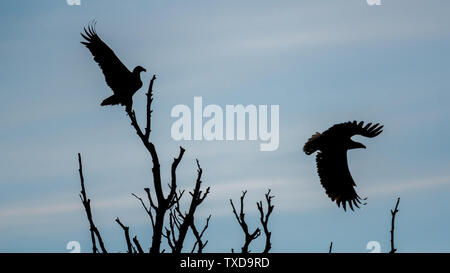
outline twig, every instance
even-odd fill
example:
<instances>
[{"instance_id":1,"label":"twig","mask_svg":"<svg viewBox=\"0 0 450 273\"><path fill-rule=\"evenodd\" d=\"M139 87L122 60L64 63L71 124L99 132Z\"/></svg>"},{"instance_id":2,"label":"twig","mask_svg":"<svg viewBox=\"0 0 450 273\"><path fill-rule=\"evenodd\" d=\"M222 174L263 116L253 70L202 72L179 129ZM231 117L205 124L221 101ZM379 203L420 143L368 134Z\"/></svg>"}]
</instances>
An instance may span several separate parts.
<instances>
[{"instance_id":1,"label":"twig","mask_svg":"<svg viewBox=\"0 0 450 273\"><path fill-rule=\"evenodd\" d=\"M144 252L137 238L137 237L136 235L133 239L133 241L136 246L138 253L143 254L141 253L145 253Z\"/></svg>"},{"instance_id":2,"label":"twig","mask_svg":"<svg viewBox=\"0 0 450 273\"><path fill-rule=\"evenodd\" d=\"M169 229L166 227L165 229L166 233L162 235L162 236L166 238L168 242L168 244L172 251L172 253L174 253L176 249L175 245L176 243L175 233L174 218L176 216L173 210L171 210L169 214Z\"/></svg>"},{"instance_id":3,"label":"twig","mask_svg":"<svg viewBox=\"0 0 450 273\"><path fill-rule=\"evenodd\" d=\"M150 207L147 208L147 207L142 199L133 193L132 192L132 196L133 196L138 199L141 203L143 207L147 213L151 221L152 226L153 230L155 226L154 219L152 212L152 208L154 208L154 205L153 205L149 190L149 188L145 188L144 191L145 189L148 193L148 197L150 201Z\"/></svg>"},{"instance_id":4,"label":"twig","mask_svg":"<svg viewBox=\"0 0 450 273\"><path fill-rule=\"evenodd\" d=\"M391 236L391 248L390 253L392 254L396 252L397 250L394 245L394 240L395 222L395 217L399 210L398 211L398 206L400 201L400 197L398 197L394 210L391 210L392 219L391 224L391 232L390 230Z\"/></svg>"},{"instance_id":5,"label":"twig","mask_svg":"<svg viewBox=\"0 0 450 273\"><path fill-rule=\"evenodd\" d=\"M119 218L117 217L115 221L121 226L124 231L124 233L127 245L127 249L128 253L133 253L133 247L130 238L129 231L129 227L122 224Z\"/></svg>"},{"instance_id":6,"label":"twig","mask_svg":"<svg viewBox=\"0 0 450 273\"><path fill-rule=\"evenodd\" d=\"M148 140L149 139L151 131L151 115L152 111L151 108L151 104L153 100L153 84L156 77L154 74L150 82L148 92L146 95L147 97L147 103L146 110L147 116L146 123L145 136Z\"/></svg>"},{"instance_id":7,"label":"twig","mask_svg":"<svg viewBox=\"0 0 450 273\"><path fill-rule=\"evenodd\" d=\"M266 241L265 248L263 252L263 253L267 253L270 251L271 247L271 233L268 228L268 221L270 216L273 211L274 207L274 205L272 205L271 201L274 196L270 196L270 194L271 190L269 189L265 196L267 204L267 213L268 214L264 215L263 204L262 206L262 201L257 202L257 207L260 213L260 221L263 227L263 231L264 231L266 237Z\"/></svg>"},{"instance_id":8,"label":"twig","mask_svg":"<svg viewBox=\"0 0 450 273\"><path fill-rule=\"evenodd\" d=\"M234 205L232 199L230 199L230 203L234 214L245 235L245 241L243 246L241 249L242 253L249 253L248 248L251 242L255 239L259 237L261 233L261 231L258 227L253 233L249 233L248 226L246 222L245 223L244 203L244 199L247 192L248 191L243 191L243 193L240 199L240 214L238 215Z\"/></svg>"},{"instance_id":9,"label":"twig","mask_svg":"<svg viewBox=\"0 0 450 273\"><path fill-rule=\"evenodd\" d=\"M333 244L332 240L329 247L329 253L332 253Z\"/></svg>"},{"instance_id":10,"label":"twig","mask_svg":"<svg viewBox=\"0 0 450 273\"><path fill-rule=\"evenodd\" d=\"M92 213L90 205L90 199L87 198L85 187L84 180L82 165L81 155L82 154L78 153L79 171L81 187L80 198L85 209L88 220L90 225L90 229L93 253L98 253L98 249L96 245L96 238L100 246L102 253L107 253L107 251L104 245L102 238L98 229L95 225L93 220Z\"/></svg>"},{"instance_id":11,"label":"twig","mask_svg":"<svg viewBox=\"0 0 450 273\"><path fill-rule=\"evenodd\" d=\"M185 152L185 150L184 148L180 146L179 149L179 154L177 158L174 158L174 160L171 167L171 179L170 192L167 198L168 202L169 200L168 208L169 208L174 204L173 201L176 194L176 170Z\"/></svg>"},{"instance_id":12,"label":"twig","mask_svg":"<svg viewBox=\"0 0 450 273\"><path fill-rule=\"evenodd\" d=\"M211 216L210 214L206 220L206 223L201 232L199 233L196 227L194 222L191 223L191 230L192 230L195 237L196 237L196 241L191 251L192 254L197 246L197 253L202 253L208 242L208 240L206 240L203 244L202 237L204 233L208 227Z\"/></svg>"}]
</instances>

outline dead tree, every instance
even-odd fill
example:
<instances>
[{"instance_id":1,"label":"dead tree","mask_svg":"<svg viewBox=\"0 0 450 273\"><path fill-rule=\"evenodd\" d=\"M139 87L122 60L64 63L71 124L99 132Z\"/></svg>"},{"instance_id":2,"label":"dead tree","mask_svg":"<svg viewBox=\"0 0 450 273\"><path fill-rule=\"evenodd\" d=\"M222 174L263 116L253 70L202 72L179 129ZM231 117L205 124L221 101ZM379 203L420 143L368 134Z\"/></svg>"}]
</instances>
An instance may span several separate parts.
<instances>
[{"instance_id":1,"label":"dead tree","mask_svg":"<svg viewBox=\"0 0 450 273\"><path fill-rule=\"evenodd\" d=\"M400 198L398 198L395 206L394 210L391 210L391 214L392 218L391 223L391 232L390 230L391 238L391 249L389 253L394 254L397 250L394 245L395 220L396 214L397 214L399 210L398 211L398 207L400 200Z\"/></svg>"},{"instance_id":2,"label":"dead tree","mask_svg":"<svg viewBox=\"0 0 450 273\"><path fill-rule=\"evenodd\" d=\"M177 168L186 150L180 146L178 155L173 161L171 168L171 180L169 186L169 193L165 196L162 185L159 159L155 145L150 141L151 127L151 106L153 99L153 84L157 76L153 75L148 88L147 96L146 115L146 125L145 130L142 130L138 123L135 112L132 107L126 107L125 110L129 117L132 125L152 159L152 165L153 187L155 191L156 201L153 200L149 187L144 189L149 203L146 205L143 199L133 194L141 203L150 218L153 234L149 253L159 253L164 229L164 221L168 211L171 231L174 225L178 225L177 220L181 222L178 231L178 237L173 242L173 252L181 252L189 227L194 233L199 252L207 245L201 241L203 233L208 226L209 218L200 235L195 227L194 216L196 209L203 201L209 193L209 186L203 194L201 188L201 180L202 170L197 159L198 175L194 191L190 193L192 197L189 212L185 213L181 212L179 203L183 192L177 193L177 179L176 174ZM81 164L81 157L79 154L80 176L82 189L80 196L86 211L87 216L90 224L91 236L94 254L98 252L96 242L98 242L103 253L107 252L104 246L100 233L93 222L89 199L87 199L85 190ZM145 253L136 236L132 239L134 246L131 242L129 231L129 227L124 225L117 217L116 221L124 231L125 240L126 240L128 253ZM174 235L172 231L172 239Z\"/></svg>"},{"instance_id":3,"label":"dead tree","mask_svg":"<svg viewBox=\"0 0 450 273\"><path fill-rule=\"evenodd\" d=\"M107 253L107 251L104 245L103 240L100 233L98 229L95 225L93 220L91 208L90 203L90 199L87 198L85 187L84 180L82 165L81 155L82 154L78 153L79 173L80 178L81 186L80 198L85 209L86 214L90 225L90 229L92 245L92 249L93 253L98 253L98 249L96 245L96 240L99 243L102 253Z\"/></svg>"},{"instance_id":4,"label":"dead tree","mask_svg":"<svg viewBox=\"0 0 450 273\"><path fill-rule=\"evenodd\" d=\"M149 85L147 94L146 119L146 127L144 133L138 124L134 110L131 108L125 109L137 134L148 151L152 159L153 186L155 190L156 198L156 202L153 201L149 188L145 189L149 203L148 208L140 197L139 198L151 220L153 230L152 243L150 249L150 253L160 253L161 240L163 235L164 221L167 212L171 210L176 205L179 209L179 203L182 193L177 194L176 170L185 152L184 148L180 147L179 154L173 161L171 168L171 182L169 186L169 192L167 196L164 195L162 187L159 158L154 144L150 141L151 125L151 115L152 113L151 106L153 99L153 85L156 78L154 74ZM202 170L197 159L198 173L197 182L193 193L189 212L184 217L183 224L180 228L180 236L176 241L175 248L175 252L181 252L188 228L193 225L194 219L194 214L197 207L206 197L209 192L209 186L202 196L200 190ZM173 224L173 219L174 211L169 216ZM182 213L178 210L180 218Z\"/></svg>"},{"instance_id":5,"label":"dead tree","mask_svg":"<svg viewBox=\"0 0 450 273\"><path fill-rule=\"evenodd\" d=\"M194 190L190 194L192 198L188 212L182 212L180 206L180 199L184 192L184 190L175 196L175 204L174 208L170 210L169 217L169 228L165 228L166 233L162 235L167 239L168 243L171 248L173 253L180 253L183 247L183 243L186 237L189 228L192 228L197 241L196 242L200 253L206 245L201 240L204 231L203 229L200 236L196 230L194 220L194 215L198 206L202 203L210 191L210 187L209 186L203 194L201 190L201 182L202 170L197 159L198 174ZM210 218L209 216L205 227L206 229Z\"/></svg>"},{"instance_id":6,"label":"dead tree","mask_svg":"<svg viewBox=\"0 0 450 273\"><path fill-rule=\"evenodd\" d=\"M241 249L241 253L249 253L249 246L253 240L257 239L261 234L261 228L256 228L253 232L249 232L248 226L245 220L244 205L244 201L247 191L243 191L243 192L240 198L240 213L238 214L232 199L230 199L230 203L235 217L245 235L244 244ZM271 248L271 233L268 228L268 224L269 218L274 208L271 202L274 196L270 196L271 189L269 189L265 196L267 204L267 211L265 214L263 208L262 201L257 202L257 207L260 214L260 221L264 231L266 238L266 243L264 248L263 253L268 253ZM233 248L231 252L234 252Z\"/></svg>"},{"instance_id":7,"label":"dead tree","mask_svg":"<svg viewBox=\"0 0 450 273\"><path fill-rule=\"evenodd\" d=\"M263 252L264 253L268 253L270 250L272 245L271 244L271 233L268 228L268 221L271 214L274 208L274 204L273 206L271 202L274 196L270 196L270 194L271 190L269 189L265 196L266 201L267 205L267 212L268 213L264 214L263 206L263 202L261 201L257 202L257 206L258 210L260 213L260 221L264 231L266 238L265 248Z\"/></svg>"}]
</instances>

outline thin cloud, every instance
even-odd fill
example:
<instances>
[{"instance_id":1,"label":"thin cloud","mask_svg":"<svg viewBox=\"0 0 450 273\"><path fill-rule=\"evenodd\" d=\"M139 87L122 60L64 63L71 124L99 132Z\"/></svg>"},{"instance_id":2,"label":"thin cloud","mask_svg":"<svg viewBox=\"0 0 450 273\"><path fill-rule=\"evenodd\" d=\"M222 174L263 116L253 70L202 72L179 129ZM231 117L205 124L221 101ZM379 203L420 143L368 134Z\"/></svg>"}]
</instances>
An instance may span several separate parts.
<instances>
[{"instance_id":1,"label":"thin cloud","mask_svg":"<svg viewBox=\"0 0 450 273\"><path fill-rule=\"evenodd\" d=\"M446 175L438 177L431 177L415 179L411 179L400 181L396 180L386 181L373 181L369 184L373 186L365 187L367 188L363 190L369 195L376 195L381 196L390 194L395 193L400 193L414 191L428 190L436 188L441 188L450 186L450 175Z\"/></svg>"}]
</instances>

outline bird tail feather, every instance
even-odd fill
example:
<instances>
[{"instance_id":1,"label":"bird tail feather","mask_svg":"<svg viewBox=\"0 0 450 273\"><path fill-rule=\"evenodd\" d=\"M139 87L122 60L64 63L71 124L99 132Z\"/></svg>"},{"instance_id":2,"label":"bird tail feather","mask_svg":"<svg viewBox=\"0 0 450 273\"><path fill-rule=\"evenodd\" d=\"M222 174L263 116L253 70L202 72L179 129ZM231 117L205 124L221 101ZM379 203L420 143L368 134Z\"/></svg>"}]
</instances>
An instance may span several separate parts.
<instances>
[{"instance_id":1,"label":"bird tail feather","mask_svg":"<svg viewBox=\"0 0 450 273\"><path fill-rule=\"evenodd\" d=\"M318 141L317 140L321 135L320 133L316 132L315 134L311 136L305 144L303 148L303 151L308 155L312 154L313 153L319 149Z\"/></svg>"},{"instance_id":2,"label":"bird tail feather","mask_svg":"<svg viewBox=\"0 0 450 273\"><path fill-rule=\"evenodd\" d=\"M114 95L111 96L102 101L101 106L110 105L115 105L120 103L120 101L118 97Z\"/></svg>"}]
</instances>

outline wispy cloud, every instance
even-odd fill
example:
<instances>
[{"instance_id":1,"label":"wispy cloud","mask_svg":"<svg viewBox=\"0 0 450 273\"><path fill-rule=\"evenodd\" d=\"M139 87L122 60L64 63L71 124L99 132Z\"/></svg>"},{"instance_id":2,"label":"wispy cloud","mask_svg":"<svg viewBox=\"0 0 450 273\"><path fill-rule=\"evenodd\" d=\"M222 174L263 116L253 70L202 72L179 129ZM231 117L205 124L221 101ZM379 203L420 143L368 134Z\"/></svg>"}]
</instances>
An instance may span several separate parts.
<instances>
[{"instance_id":1,"label":"wispy cloud","mask_svg":"<svg viewBox=\"0 0 450 273\"><path fill-rule=\"evenodd\" d=\"M381 196L395 193L399 194L409 192L415 192L425 190L429 190L439 188L446 189L446 187L450 187L450 175L443 175L445 176L431 177L426 177L413 179L403 180L390 180L380 181L372 180L369 185L363 190L369 195Z\"/></svg>"},{"instance_id":2,"label":"wispy cloud","mask_svg":"<svg viewBox=\"0 0 450 273\"><path fill-rule=\"evenodd\" d=\"M203 205L199 209L199 218L212 214L217 217L231 214L229 201L230 197L237 205L243 190L248 190L246 197L246 211L250 213L256 213L256 202L264 199L264 194L270 188L275 196L274 200L278 212L289 211L302 211L310 209L320 209L328 206L329 201L321 188L316 185L311 186L311 181L274 179L275 180L254 179L250 180L240 180L224 181L213 187L210 194ZM83 210L81 202L71 201L62 201L61 198L53 199L49 198L43 205L41 201L23 202L5 206L0 211L1 226L5 225L9 226L20 225L33 222L35 218L46 217L56 217L62 214L69 214ZM378 197L389 196L396 193L400 194L405 193L450 188L450 175L431 177L401 181L371 181L370 185L359 189L372 198L372 202ZM140 204L129 194L122 193L106 198L94 198L92 202L93 209L98 212L112 211L117 210L121 211L133 208L140 209ZM181 205L186 206L190 200L187 194ZM74 198L65 198L71 200Z\"/></svg>"}]
</instances>

